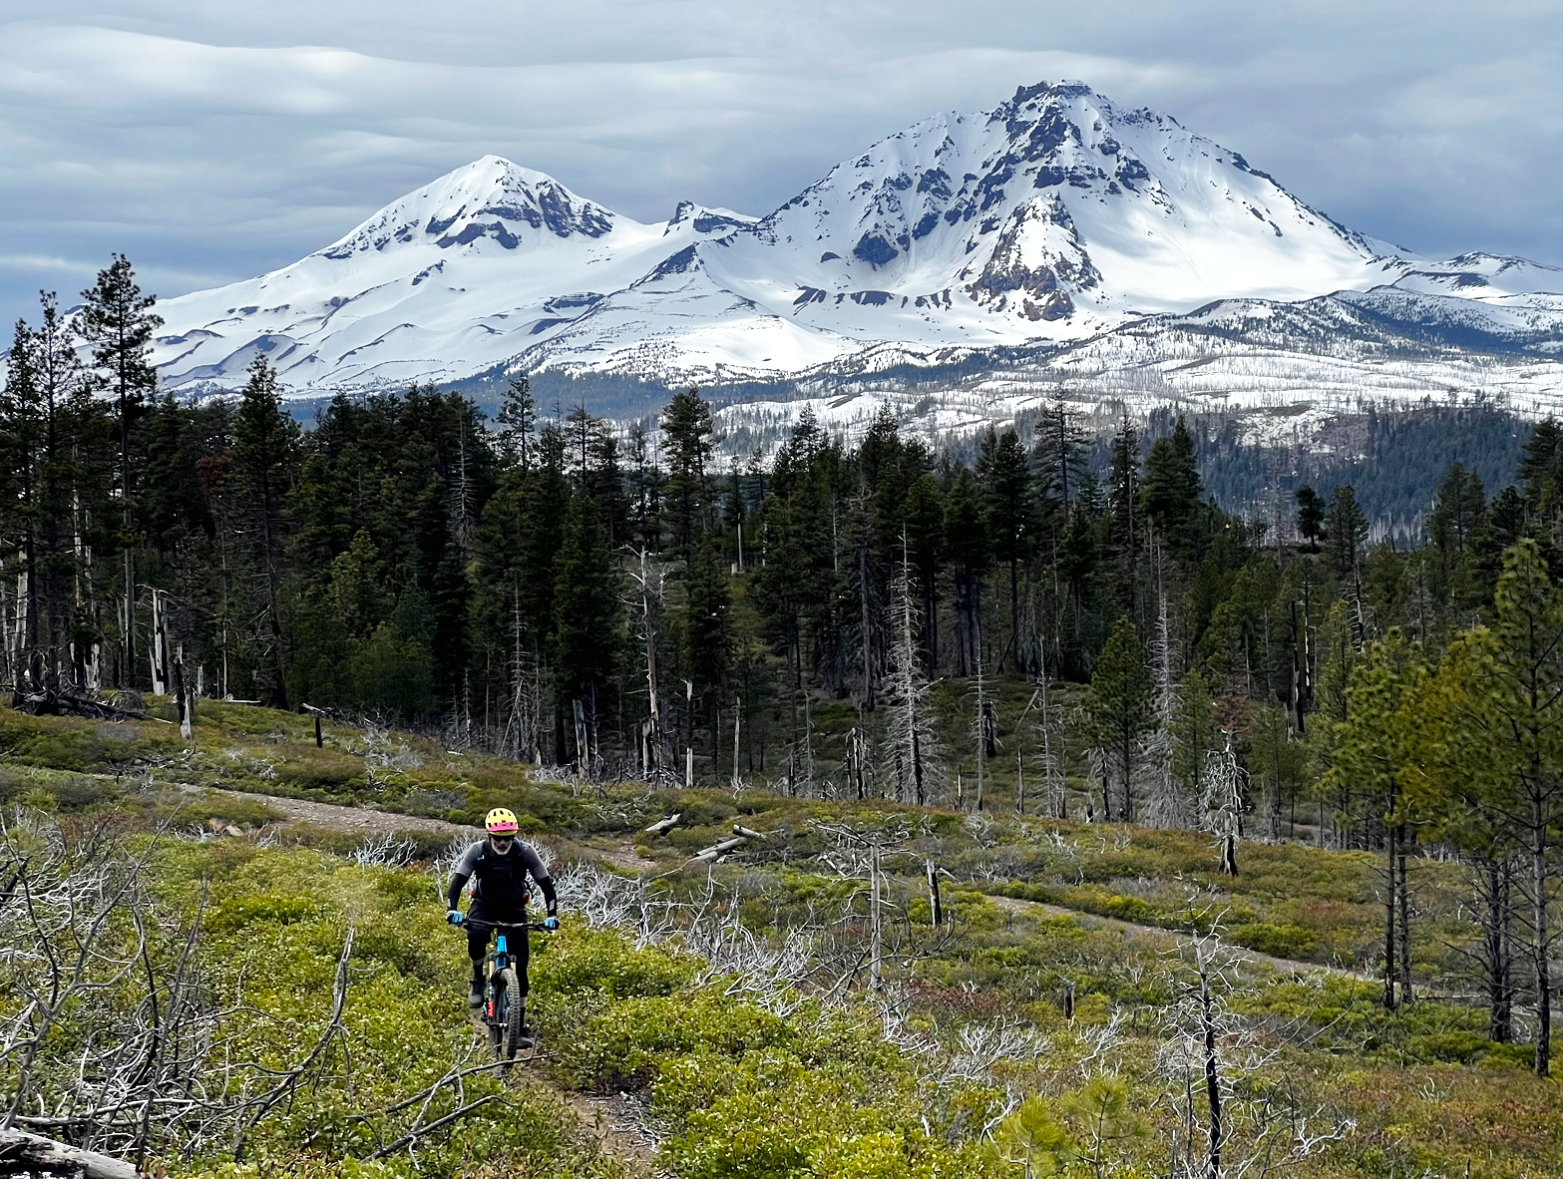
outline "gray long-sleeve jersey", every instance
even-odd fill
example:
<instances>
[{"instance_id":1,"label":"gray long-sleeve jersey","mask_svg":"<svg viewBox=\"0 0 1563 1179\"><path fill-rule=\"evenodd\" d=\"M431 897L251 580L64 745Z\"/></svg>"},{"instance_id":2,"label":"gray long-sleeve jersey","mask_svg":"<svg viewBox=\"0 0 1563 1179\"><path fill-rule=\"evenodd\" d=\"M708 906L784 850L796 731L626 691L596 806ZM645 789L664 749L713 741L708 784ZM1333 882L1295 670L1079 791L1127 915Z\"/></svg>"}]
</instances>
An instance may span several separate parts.
<instances>
[{"instance_id":1,"label":"gray long-sleeve jersey","mask_svg":"<svg viewBox=\"0 0 1563 1179\"><path fill-rule=\"evenodd\" d=\"M557 914L557 897L552 880L534 849L519 840L514 841L508 851L501 856L485 838L469 847L456 866L448 893L448 908L456 909L463 888L469 879L475 879L474 898L492 911L520 910L526 902L528 875L536 882L544 897L547 914Z\"/></svg>"}]
</instances>

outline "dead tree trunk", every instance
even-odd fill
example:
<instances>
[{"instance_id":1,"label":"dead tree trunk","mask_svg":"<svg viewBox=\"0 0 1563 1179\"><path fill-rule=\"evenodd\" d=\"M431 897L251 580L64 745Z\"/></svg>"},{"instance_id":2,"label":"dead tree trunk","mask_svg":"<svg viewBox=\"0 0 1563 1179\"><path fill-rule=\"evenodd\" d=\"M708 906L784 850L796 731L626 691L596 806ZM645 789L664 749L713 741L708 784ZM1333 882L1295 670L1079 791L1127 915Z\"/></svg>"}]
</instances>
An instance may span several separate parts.
<instances>
[{"instance_id":1,"label":"dead tree trunk","mask_svg":"<svg viewBox=\"0 0 1563 1179\"><path fill-rule=\"evenodd\" d=\"M1406 854L1407 834L1405 825L1401 823L1398 834L1397 885L1400 991L1400 1000L1402 1004L1414 1003L1410 941L1410 914L1409 885L1407 868L1408 858Z\"/></svg>"},{"instance_id":2,"label":"dead tree trunk","mask_svg":"<svg viewBox=\"0 0 1563 1179\"><path fill-rule=\"evenodd\" d=\"M1393 1011L1396 1007L1396 908L1397 895L1396 874L1396 828L1387 826L1385 834L1386 858L1385 924L1384 945L1385 959L1383 1005L1386 1010Z\"/></svg>"},{"instance_id":3,"label":"dead tree trunk","mask_svg":"<svg viewBox=\"0 0 1563 1179\"><path fill-rule=\"evenodd\" d=\"M1480 959L1489 1006L1489 1036L1495 1043L1509 1043L1512 1037L1512 948L1510 936L1510 875L1512 870L1509 861L1490 858L1481 863L1477 886L1485 911Z\"/></svg>"},{"instance_id":4,"label":"dead tree trunk","mask_svg":"<svg viewBox=\"0 0 1563 1179\"><path fill-rule=\"evenodd\" d=\"M1210 988L1208 968L1202 963L1200 969L1200 1001L1204 1056L1204 1075L1209 1118L1207 1163L1209 1179L1222 1179L1222 1149L1224 1141L1223 1106L1217 1049L1218 1031Z\"/></svg>"},{"instance_id":5,"label":"dead tree trunk","mask_svg":"<svg viewBox=\"0 0 1563 1179\"><path fill-rule=\"evenodd\" d=\"M871 844L870 857L871 891L871 941L870 986L873 991L877 992L883 989L883 941L881 851L878 841Z\"/></svg>"},{"instance_id":6,"label":"dead tree trunk","mask_svg":"<svg viewBox=\"0 0 1563 1179\"><path fill-rule=\"evenodd\" d=\"M176 709L182 740L193 740L193 701L188 693L182 659L176 658L172 669Z\"/></svg>"},{"instance_id":7,"label":"dead tree trunk","mask_svg":"<svg viewBox=\"0 0 1563 1179\"><path fill-rule=\"evenodd\" d=\"M16 1129L0 1130L0 1173L70 1177L74 1179L138 1179L139 1172L133 1164L110 1156L72 1146Z\"/></svg>"}]
</instances>

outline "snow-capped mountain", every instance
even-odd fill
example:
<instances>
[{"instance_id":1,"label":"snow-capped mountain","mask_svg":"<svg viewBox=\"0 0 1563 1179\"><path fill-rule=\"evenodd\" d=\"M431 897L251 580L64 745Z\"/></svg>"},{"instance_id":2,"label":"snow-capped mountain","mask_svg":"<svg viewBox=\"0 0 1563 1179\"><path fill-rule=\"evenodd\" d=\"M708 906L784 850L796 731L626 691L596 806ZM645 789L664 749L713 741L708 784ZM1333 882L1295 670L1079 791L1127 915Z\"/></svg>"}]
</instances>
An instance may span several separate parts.
<instances>
[{"instance_id":1,"label":"snow-capped mountain","mask_svg":"<svg viewBox=\"0 0 1563 1179\"><path fill-rule=\"evenodd\" d=\"M769 377L874 363L873 357L934 350L1061 348L1205 308L1207 330L1274 330L1299 319L1266 310L1338 293L1356 321L1508 339L1534 352L1549 349L1563 319L1563 270L1479 253L1433 263L1349 231L1300 201L1236 154L1149 110L1122 111L1081 83L1029 86L990 113L938 115L876 144L761 219L683 202L665 224L641 224L582 198L547 176L489 155L394 202L336 243L270 275L161 303L167 327L156 356L167 386L232 387L257 350L266 352L296 393L459 378L497 369L601 371L675 378Z\"/></svg>"},{"instance_id":2,"label":"snow-capped mountain","mask_svg":"<svg viewBox=\"0 0 1563 1179\"><path fill-rule=\"evenodd\" d=\"M161 302L158 310L171 330L157 340L157 360L165 385L233 385L258 350L267 353L291 389L304 390L458 378L505 361L540 336L569 323L693 243L734 233L754 219L684 203L666 225L644 226L580 197L546 175L489 155L398 200L328 247L269 275Z\"/></svg>"}]
</instances>

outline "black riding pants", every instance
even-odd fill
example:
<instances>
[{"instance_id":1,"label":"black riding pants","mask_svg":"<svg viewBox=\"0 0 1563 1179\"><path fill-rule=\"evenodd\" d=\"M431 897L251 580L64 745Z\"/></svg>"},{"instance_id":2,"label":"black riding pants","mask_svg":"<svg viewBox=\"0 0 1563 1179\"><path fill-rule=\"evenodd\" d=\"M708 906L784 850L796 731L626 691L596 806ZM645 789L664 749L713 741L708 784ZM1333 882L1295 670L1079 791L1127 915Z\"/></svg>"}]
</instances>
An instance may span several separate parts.
<instances>
[{"instance_id":1,"label":"black riding pants","mask_svg":"<svg viewBox=\"0 0 1563 1179\"><path fill-rule=\"evenodd\" d=\"M524 929L519 929L512 933L507 933L507 948L514 965L521 995L528 994L529 939ZM518 926L524 926L526 919L525 909L492 911L484 907L480 900L474 900L469 911L469 919L498 924L513 923ZM487 929L480 930L469 928L467 932L469 957L472 961L474 978L481 981L484 959L494 931Z\"/></svg>"}]
</instances>

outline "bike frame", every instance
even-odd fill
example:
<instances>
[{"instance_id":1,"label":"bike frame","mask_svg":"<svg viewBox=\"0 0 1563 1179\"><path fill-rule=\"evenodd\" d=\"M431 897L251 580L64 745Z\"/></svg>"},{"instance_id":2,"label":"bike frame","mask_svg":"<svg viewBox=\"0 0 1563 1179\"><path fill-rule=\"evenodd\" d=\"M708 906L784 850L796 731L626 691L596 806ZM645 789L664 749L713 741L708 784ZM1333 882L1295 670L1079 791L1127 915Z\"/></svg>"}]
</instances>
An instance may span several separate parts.
<instances>
[{"instance_id":1,"label":"bike frame","mask_svg":"<svg viewBox=\"0 0 1563 1179\"><path fill-rule=\"evenodd\" d=\"M482 1009L484 1022L492 1028L503 1027L507 1017L510 998L496 984L499 974L511 965L508 937L512 935L526 936L532 932L550 932L545 924L534 922L504 923L476 920L469 920L453 928L487 930L496 933L495 946L487 953L485 961L485 995Z\"/></svg>"}]
</instances>

